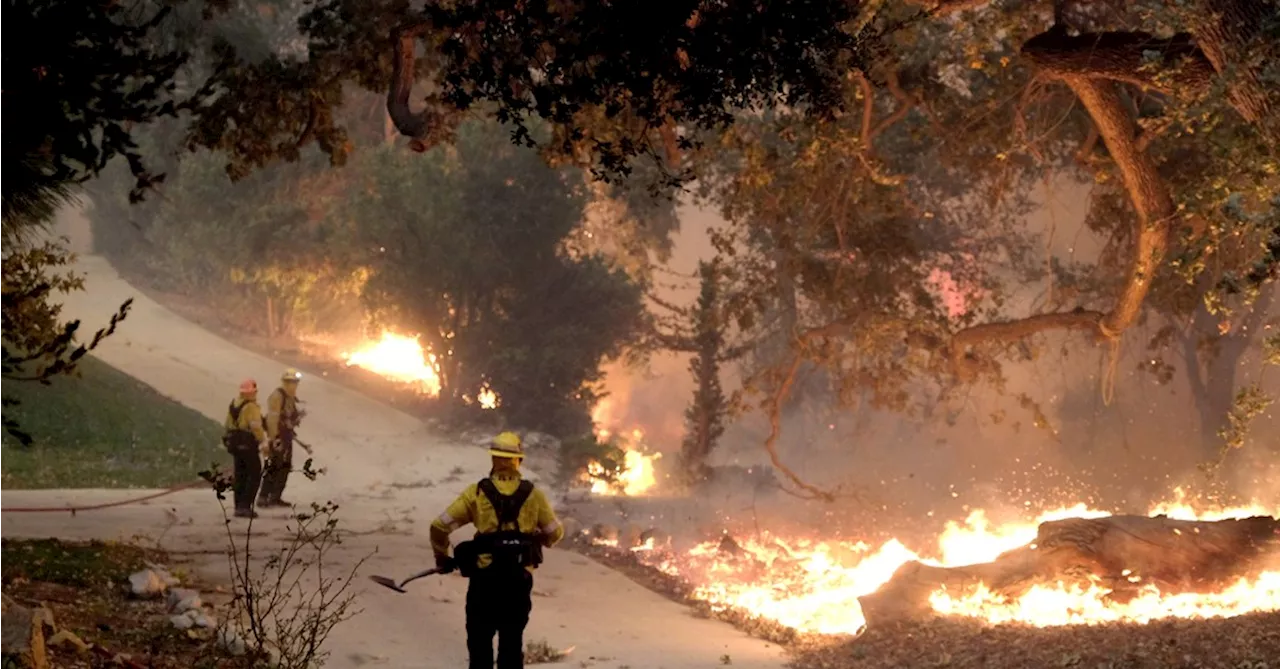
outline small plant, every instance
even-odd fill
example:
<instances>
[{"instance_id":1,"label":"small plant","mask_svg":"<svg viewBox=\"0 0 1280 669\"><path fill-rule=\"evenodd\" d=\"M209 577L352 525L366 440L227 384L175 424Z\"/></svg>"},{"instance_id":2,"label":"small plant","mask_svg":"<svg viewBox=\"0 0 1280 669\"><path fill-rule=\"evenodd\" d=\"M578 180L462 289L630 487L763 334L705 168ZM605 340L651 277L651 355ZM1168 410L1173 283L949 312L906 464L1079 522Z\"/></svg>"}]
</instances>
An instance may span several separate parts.
<instances>
[{"instance_id":1,"label":"small plant","mask_svg":"<svg viewBox=\"0 0 1280 669\"><path fill-rule=\"evenodd\" d=\"M559 662L565 658L568 653L552 646L545 640L530 641L526 643L523 653L525 664L533 664L554 663Z\"/></svg>"},{"instance_id":2,"label":"small plant","mask_svg":"<svg viewBox=\"0 0 1280 669\"><path fill-rule=\"evenodd\" d=\"M228 618L218 632L228 650L238 655L237 641L243 644L243 656L251 667L266 662L279 669L309 669L323 665L328 654L322 646L336 626L358 614L350 588L357 572L369 556L362 557L351 569L336 571L328 556L341 542L336 514L338 507L335 503L312 504L308 510L296 510L286 530L290 536L279 545L266 549L265 559L256 560L252 519L248 520L242 534L232 528L232 517L223 500L231 485L231 477L215 469L200 473L214 488L223 512L229 546L229 567L233 589ZM318 475L308 458L300 472L312 480Z\"/></svg>"}]
</instances>

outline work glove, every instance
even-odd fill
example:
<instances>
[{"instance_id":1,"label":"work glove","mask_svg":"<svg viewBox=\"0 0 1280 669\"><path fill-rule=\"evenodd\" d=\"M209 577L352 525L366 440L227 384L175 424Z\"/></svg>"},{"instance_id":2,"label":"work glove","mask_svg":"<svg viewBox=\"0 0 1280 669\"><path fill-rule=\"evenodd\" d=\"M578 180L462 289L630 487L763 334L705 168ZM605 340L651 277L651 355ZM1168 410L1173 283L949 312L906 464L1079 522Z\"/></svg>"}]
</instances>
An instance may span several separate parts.
<instances>
[{"instance_id":1,"label":"work glove","mask_svg":"<svg viewBox=\"0 0 1280 669\"><path fill-rule=\"evenodd\" d=\"M442 573L450 573L456 569L456 563L453 557L446 554L438 553L435 556L436 568L441 570Z\"/></svg>"}]
</instances>

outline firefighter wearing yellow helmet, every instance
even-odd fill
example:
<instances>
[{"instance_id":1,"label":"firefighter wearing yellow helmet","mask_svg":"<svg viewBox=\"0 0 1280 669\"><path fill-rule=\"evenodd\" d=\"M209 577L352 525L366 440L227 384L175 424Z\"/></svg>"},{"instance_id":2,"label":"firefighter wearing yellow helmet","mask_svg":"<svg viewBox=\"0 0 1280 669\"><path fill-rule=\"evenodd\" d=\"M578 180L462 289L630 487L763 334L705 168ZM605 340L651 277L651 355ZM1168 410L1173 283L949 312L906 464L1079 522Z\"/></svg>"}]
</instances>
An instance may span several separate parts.
<instances>
[{"instance_id":1,"label":"firefighter wearing yellow helmet","mask_svg":"<svg viewBox=\"0 0 1280 669\"><path fill-rule=\"evenodd\" d=\"M494 636L498 638L497 669L518 669L523 667L523 635L532 607L533 572L542 561L542 549L552 547L564 537L564 531L545 495L530 482L522 479L520 469L524 454L520 437L512 432L503 432L494 438L489 447L492 469L488 477L467 487L430 526L430 539L438 567L447 570L456 569L470 579L465 605L467 641L470 669L494 669ZM457 544L450 557L450 533L468 524L474 524L476 531L475 539Z\"/></svg>"},{"instance_id":2,"label":"firefighter wearing yellow helmet","mask_svg":"<svg viewBox=\"0 0 1280 669\"><path fill-rule=\"evenodd\" d=\"M268 439L264 452L266 463L257 505L261 507L290 507L290 503L281 498L292 468L294 443L298 426L305 413L298 408L297 390L302 376L298 370L291 368L284 371L281 377L281 384L269 397L266 423Z\"/></svg>"}]
</instances>

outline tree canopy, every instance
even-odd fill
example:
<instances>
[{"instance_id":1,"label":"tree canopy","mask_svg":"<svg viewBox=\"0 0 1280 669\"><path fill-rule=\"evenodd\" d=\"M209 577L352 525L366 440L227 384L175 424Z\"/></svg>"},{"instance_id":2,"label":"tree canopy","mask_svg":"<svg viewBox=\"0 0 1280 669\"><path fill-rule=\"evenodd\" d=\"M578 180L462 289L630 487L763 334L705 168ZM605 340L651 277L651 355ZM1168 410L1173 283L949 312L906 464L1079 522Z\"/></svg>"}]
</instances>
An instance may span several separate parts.
<instances>
[{"instance_id":1,"label":"tree canopy","mask_svg":"<svg viewBox=\"0 0 1280 669\"><path fill-rule=\"evenodd\" d=\"M383 95L390 122L418 153L463 140L465 123L479 115L506 123L516 144L536 147L551 166L572 164L614 181L641 167L658 190L697 180L698 192L732 223L716 242L725 257L725 306L741 330L773 342L761 376L775 417L800 365L820 363L844 396L870 393L882 405L904 410L945 400L959 385L1001 378L1002 364L1047 332L1081 333L1114 349L1137 324L1153 319L1169 325L1149 343L1158 350L1191 349L1263 317L1248 305L1268 296L1280 265L1280 112L1280 7L1272 0L1116 1L1112 0L706 3L695 2L409 3L398 0L237 5L217 19L226 27L240 14L271 16L280 29L251 54L233 47L224 28L169 53L143 54L158 63L137 94L114 84L105 94L136 102L112 129L182 111L184 145L220 151L230 177L243 180L276 161L304 159L313 144L334 164L345 164L361 142L346 111L360 89ZM1045 232L1025 225L1037 188L1062 174L1092 181L1087 226L1110 241L1099 258L1079 261L1043 253ZM72 42L86 24L124 39L160 25L154 20L101 26L69 15L49 43ZM402 188L439 188L442 167L427 156L418 178ZM101 52L98 66L137 75L140 63ZM495 211L471 235L513 232ZM72 94L31 84L31 95L78 101ZM439 206L451 206L467 193L437 191ZM79 131L55 128L44 133L58 141ZM39 58L22 65L29 74L45 66ZM1183 354L1199 375L1207 362ZM1014 299L1038 285L1041 298Z\"/></svg>"}]
</instances>

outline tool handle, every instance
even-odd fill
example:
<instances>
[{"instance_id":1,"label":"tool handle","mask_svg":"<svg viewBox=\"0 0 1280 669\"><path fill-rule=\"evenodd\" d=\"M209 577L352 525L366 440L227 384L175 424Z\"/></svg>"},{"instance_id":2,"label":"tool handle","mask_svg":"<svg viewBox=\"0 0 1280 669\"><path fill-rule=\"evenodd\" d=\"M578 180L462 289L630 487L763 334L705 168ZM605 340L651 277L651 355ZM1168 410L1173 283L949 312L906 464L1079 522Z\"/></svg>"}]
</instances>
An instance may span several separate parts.
<instances>
[{"instance_id":1,"label":"tool handle","mask_svg":"<svg viewBox=\"0 0 1280 669\"><path fill-rule=\"evenodd\" d=\"M413 575L407 578L399 584L401 587L414 580L441 573L446 573L441 568L433 568Z\"/></svg>"}]
</instances>

